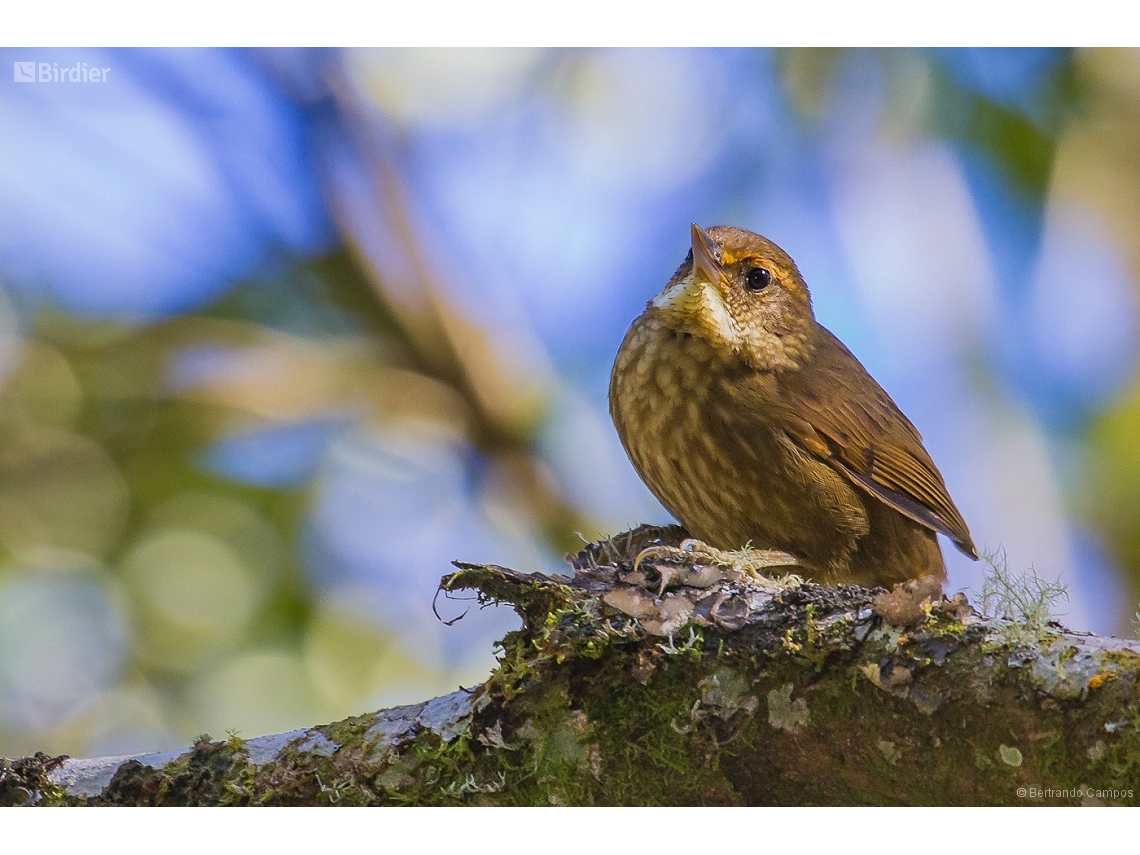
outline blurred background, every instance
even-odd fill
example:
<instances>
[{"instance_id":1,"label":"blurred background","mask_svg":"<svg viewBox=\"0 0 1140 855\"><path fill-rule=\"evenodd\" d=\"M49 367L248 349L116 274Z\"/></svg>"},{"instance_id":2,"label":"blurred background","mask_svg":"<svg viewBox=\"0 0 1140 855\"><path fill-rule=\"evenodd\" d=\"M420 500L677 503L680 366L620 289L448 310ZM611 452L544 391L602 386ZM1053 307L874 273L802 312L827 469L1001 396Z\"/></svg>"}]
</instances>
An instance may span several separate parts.
<instances>
[{"instance_id":1,"label":"blurred background","mask_svg":"<svg viewBox=\"0 0 1140 855\"><path fill-rule=\"evenodd\" d=\"M686 255L690 222L734 224L764 233L793 254L813 290L818 318L853 350L921 430L981 548L1070 586L1063 621L1072 628L1131 635L1140 581L1140 52L1119 50L173 50L0 50L0 595L0 756L43 750L81 756L178 748L198 734L255 736L433 696L481 681L493 664L493 641L518 623L509 608L475 609L450 627L431 614L436 584L454 558L557 573L582 540L668 518L630 468L605 411L609 367L625 329ZM979 595L983 570L945 545L952 589ZM15 62L50 68L51 82L18 83ZM441 616L453 619L471 604L440 599ZM105 82L82 82L90 68L108 69Z\"/></svg>"}]
</instances>

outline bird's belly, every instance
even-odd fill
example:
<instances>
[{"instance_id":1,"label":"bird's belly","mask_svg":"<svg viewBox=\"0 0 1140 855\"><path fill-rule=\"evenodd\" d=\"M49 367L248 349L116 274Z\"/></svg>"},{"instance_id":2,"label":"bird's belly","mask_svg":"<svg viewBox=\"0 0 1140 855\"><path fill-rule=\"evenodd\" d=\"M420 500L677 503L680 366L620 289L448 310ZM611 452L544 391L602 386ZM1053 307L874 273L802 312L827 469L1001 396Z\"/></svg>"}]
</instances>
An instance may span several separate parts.
<instances>
[{"instance_id":1,"label":"bird's belly","mask_svg":"<svg viewBox=\"0 0 1140 855\"><path fill-rule=\"evenodd\" d=\"M611 408L617 429L633 465L655 496L695 537L722 549L736 549L746 545L785 550L821 565L833 564L833 553L848 553L867 526L863 503L838 473L792 444L777 428L766 426L763 413L735 414L723 385L731 382L712 358L703 359L698 340L671 340L670 345L690 346L685 359L657 359L655 346L642 344L638 360L619 365L611 390Z\"/></svg>"}]
</instances>

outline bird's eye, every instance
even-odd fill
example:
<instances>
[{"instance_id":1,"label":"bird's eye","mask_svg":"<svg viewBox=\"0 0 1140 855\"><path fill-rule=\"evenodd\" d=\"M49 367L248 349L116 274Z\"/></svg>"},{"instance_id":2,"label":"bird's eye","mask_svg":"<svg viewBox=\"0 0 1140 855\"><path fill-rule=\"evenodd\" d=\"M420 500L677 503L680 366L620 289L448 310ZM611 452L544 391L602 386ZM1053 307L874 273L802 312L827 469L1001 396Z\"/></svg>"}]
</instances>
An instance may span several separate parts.
<instances>
[{"instance_id":1,"label":"bird's eye","mask_svg":"<svg viewBox=\"0 0 1140 855\"><path fill-rule=\"evenodd\" d=\"M749 291L758 292L770 285L771 275L768 269L764 268L755 267L748 270L746 277L746 287Z\"/></svg>"}]
</instances>

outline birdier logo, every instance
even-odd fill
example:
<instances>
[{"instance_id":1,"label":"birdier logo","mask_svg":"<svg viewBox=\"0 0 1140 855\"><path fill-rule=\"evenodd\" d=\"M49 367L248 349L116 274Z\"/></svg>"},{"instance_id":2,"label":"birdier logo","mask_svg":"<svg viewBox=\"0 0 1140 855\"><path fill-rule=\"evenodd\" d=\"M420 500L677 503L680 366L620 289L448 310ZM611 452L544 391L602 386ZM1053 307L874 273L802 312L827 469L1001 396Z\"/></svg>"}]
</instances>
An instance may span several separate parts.
<instances>
[{"instance_id":1,"label":"birdier logo","mask_svg":"<svg viewBox=\"0 0 1140 855\"><path fill-rule=\"evenodd\" d=\"M99 83L106 82L110 68L90 66L85 62L77 62L72 66L61 66L57 63L26 61L13 61L13 81L19 83Z\"/></svg>"}]
</instances>

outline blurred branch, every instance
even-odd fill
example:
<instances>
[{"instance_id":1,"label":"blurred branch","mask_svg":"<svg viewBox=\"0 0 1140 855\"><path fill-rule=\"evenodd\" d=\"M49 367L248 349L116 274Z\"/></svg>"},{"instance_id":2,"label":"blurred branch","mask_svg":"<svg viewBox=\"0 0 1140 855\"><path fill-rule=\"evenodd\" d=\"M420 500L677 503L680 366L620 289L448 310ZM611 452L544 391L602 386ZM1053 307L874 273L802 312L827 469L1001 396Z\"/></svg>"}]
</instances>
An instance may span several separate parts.
<instances>
[{"instance_id":1,"label":"blurred branch","mask_svg":"<svg viewBox=\"0 0 1140 855\"><path fill-rule=\"evenodd\" d=\"M462 319L462 314L451 305L432 268L409 216L409 201L393 157L388 150L395 142L380 133L377 117L366 111L341 74L329 71L329 80L356 153L366 171L383 215L373 224L388 231L378 242L376 234L366 241L359 233L361 224L349 215L338 187L331 188L334 210L340 230L374 293L393 314L418 358L420 369L460 390L473 404L477 418L473 440L482 447L511 447L528 434L536 419L537 389L520 386L521 373L501 364L487 345L485 331ZM364 246L382 243L385 252L368 252Z\"/></svg>"},{"instance_id":2,"label":"blurred branch","mask_svg":"<svg viewBox=\"0 0 1140 855\"><path fill-rule=\"evenodd\" d=\"M367 174L373 201L380 203L374 219L364 222L352 214L343 189L330 179L327 195L346 246L372 294L395 320L400 337L411 357L409 369L453 389L464 402L468 437L473 445L492 458L490 469L511 472L510 480L520 495L506 497L531 515L537 514L540 529L556 548L565 549L574 543L573 533L591 528L588 518L565 499L530 446L535 430L542 422L546 399L557 382L553 372L538 364L507 364L486 330L468 319L449 299L409 213L410 205L394 155L395 137L354 91L338 66L326 69L326 80L352 147L352 153ZM361 228L375 229L377 233L361 234Z\"/></svg>"},{"instance_id":3,"label":"blurred branch","mask_svg":"<svg viewBox=\"0 0 1140 855\"><path fill-rule=\"evenodd\" d=\"M1007 620L977 616L959 597L917 610L917 627L890 626L877 614L898 614L903 594L746 579L732 569L662 565L631 574L633 556L658 537L675 543L679 530L644 528L583 550L571 581L470 564L442 581L443 591L475 590L482 602L511 601L526 627L504 639L501 666L477 689L319 727L245 741L201 739L187 752L89 760L37 757L5 762L0 777L0 804L934 804L1137 803L1140 790L1140 713L1133 690L1140 676L1140 643L1038 627L1030 641Z\"/></svg>"}]
</instances>

